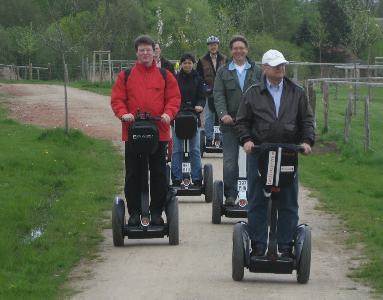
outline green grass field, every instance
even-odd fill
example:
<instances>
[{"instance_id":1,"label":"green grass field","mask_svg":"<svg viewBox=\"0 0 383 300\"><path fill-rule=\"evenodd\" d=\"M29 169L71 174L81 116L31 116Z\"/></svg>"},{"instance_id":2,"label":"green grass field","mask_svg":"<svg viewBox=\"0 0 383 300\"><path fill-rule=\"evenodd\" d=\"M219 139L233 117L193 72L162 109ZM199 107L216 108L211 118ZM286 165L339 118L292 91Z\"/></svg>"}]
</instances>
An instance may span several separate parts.
<instances>
[{"instance_id":1,"label":"green grass field","mask_svg":"<svg viewBox=\"0 0 383 300\"><path fill-rule=\"evenodd\" d=\"M316 147L319 153L301 159L301 180L303 184L315 191L315 195L320 198L323 208L337 214L345 223L347 231L351 233L348 243L351 247L360 242L364 245L364 250L368 260L361 268L353 272L350 276L362 280L374 288L379 294L383 294L383 186L383 135L381 131L383 127L383 89L374 89L372 101L370 105L371 149L365 153L363 143L363 112L364 106L362 101L357 101L356 112L353 116L351 128L351 139L349 143L344 143L343 138L344 115L349 87L338 90L338 99L335 99L335 89L331 88L330 100L329 131L325 134L321 134L323 126L323 106L321 101L322 93L317 93L317 130L320 134ZM368 94L366 89L360 89L359 94L361 100ZM337 148L324 146L329 142Z\"/></svg>"},{"instance_id":2,"label":"green grass field","mask_svg":"<svg viewBox=\"0 0 383 300\"><path fill-rule=\"evenodd\" d=\"M61 129L46 130L20 124L7 118L4 109L0 108L0 213L0 299L55 299L71 292L63 288L63 284L67 279L68 273L81 258L94 258L98 246L102 238L101 231L109 221L106 211L110 210L112 198L118 189L119 177L122 173L121 157L110 142L94 140L87 137L78 131L70 131L68 135Z\"/></svg>"}]
</instances>

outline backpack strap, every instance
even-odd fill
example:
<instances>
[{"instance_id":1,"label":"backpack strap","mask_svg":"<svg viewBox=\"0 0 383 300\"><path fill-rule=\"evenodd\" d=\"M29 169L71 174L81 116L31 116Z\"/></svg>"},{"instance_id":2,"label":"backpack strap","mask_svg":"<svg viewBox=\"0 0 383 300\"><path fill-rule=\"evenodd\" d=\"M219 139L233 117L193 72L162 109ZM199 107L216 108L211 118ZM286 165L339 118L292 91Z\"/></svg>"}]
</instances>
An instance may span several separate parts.
<instances>
[{"instance_id":1,"label":"backpack strap","mask_svg":"<svg viewBox=\"0 0 383 300\"><path fill-rule=\"evenodd\" d=\"M167 74L166 69L161 67L160 69L159 67L159 70L165 82L165 86L166 84ZM131 72L132 68L127 68L126 70L125 68L125 73L124 84L126 85L128 78Z\"/></svg>"}]
</instances>

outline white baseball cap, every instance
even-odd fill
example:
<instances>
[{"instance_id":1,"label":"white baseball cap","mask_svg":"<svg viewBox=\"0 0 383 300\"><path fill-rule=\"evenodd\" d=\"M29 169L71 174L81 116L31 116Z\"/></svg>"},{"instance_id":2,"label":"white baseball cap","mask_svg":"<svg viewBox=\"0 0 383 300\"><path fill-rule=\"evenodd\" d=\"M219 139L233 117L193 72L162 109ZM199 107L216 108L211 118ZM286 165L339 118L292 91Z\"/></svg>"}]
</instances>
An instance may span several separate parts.
<instances>
[{"instance_id":1,"label":"white baseball cap","mask_svg":"<svg viewBox=\"0 0 383 300\"><path fill-rule=\"evenodd\" d=\"M272 49L271 49L264 53L264 54L262 58L262 64L267 64L273 67L274 67L281 64L287 64L289 63L285 58L282 53L276 50Z\"/></svg>"}]
</instances>

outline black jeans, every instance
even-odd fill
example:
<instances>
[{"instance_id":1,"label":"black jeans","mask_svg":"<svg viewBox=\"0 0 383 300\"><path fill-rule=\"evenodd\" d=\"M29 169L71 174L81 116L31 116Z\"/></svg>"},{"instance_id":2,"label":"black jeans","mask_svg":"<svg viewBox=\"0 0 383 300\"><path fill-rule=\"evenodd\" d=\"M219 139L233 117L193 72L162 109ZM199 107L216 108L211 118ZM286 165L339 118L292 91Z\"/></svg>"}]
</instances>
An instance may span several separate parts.
<instances>
[{"instance_id":1,"label":"black jeans","mask_svg":"<svg viewBox=\"0 0 383 300\"><path fill-rule=\"evenodd\" d=\"M165 160L167 142L159 142L158 147L155 153L149 156L150 184L150 209L151 213L162 213L166 198L167 191L166 172L166 158ZM124 190L129 214L141 212L141 180L143 171L140 166L140 162L138 158L138 155L130 150L128 142L125 142L125 167L126 173Z\"/></svg>"}]
</instances>

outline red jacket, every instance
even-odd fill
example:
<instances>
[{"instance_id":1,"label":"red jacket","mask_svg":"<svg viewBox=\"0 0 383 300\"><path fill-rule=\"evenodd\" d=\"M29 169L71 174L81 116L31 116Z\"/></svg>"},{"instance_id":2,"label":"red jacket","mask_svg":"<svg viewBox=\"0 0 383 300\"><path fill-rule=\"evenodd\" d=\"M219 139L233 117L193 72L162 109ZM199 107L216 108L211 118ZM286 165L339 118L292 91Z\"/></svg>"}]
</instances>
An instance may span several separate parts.
<instances>
[{"instance_id":1,"label":"red jacket","mask_svg":"<svg viewBox=\"0 0 383 300\"><path fill-rule=\"evenodd\" d=\"M164 112L173 120L177 113L180 107L181 97L177 82L173 74L167 71L166 82L154 62L150 67L146 67L142 64L136 63L132 69L125 86L125 72L121 71L112 89L111 100L111 107L117 117L121 119L122 115L129 113L136 115L137 111L150 113L151 116L161 116ZM170 125L159 122L157 122L159 133L159 141L170 141ZM127 142L129 124L128 122L122 122L122 140Z\"/></svg>"}]
</instances>

